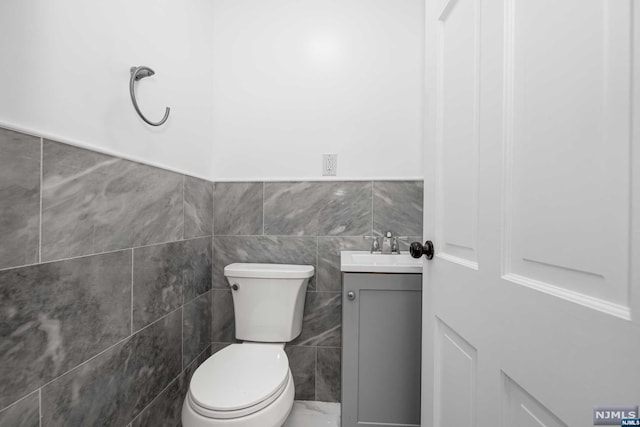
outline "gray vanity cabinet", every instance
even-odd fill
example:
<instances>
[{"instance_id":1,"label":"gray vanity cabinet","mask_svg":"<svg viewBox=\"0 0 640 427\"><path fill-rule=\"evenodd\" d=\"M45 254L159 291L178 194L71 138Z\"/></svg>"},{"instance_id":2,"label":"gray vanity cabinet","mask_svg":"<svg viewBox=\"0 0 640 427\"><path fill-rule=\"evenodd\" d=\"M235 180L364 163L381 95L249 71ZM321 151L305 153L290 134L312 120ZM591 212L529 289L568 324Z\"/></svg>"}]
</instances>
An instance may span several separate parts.
<instances>
[{"instance_id":1,"label":"gray vanity cabinet","mask_svg":"<svg viewBox=\"0 0 640 427\"><path fill-rule=\"evenodd\" d=\"M421 296L422 274L395 274L343 273L342 422L341 427L384 426L420 426L421 340Z\"/></svg>"}]
</instances>

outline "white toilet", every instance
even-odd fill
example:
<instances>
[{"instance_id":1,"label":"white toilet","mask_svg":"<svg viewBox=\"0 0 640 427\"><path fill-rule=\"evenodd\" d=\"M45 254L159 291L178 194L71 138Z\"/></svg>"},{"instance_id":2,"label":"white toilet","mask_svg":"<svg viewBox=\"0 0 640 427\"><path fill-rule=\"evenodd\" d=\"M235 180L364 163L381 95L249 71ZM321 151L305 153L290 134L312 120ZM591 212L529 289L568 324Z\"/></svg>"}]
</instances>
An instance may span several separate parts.
<instances>
[{"instance_id":1,"label":"white toilet","mask_svg":"<svg viewBox=\"0 0 640 427\"><path fill-rule=\"evenodd\" d=\"M184 427L210 427L217 426L240 427L280 427L289 415L294 399L294 383L283 344L296 338L301 333L307 283L314 273L314 266L301 265L236 263L225 266L224 273L232 289L235 317L236 338L245 341L241 344L232 344L208 358L194 373L182 408L182 422Z\"/></svg>"}]
</instances>

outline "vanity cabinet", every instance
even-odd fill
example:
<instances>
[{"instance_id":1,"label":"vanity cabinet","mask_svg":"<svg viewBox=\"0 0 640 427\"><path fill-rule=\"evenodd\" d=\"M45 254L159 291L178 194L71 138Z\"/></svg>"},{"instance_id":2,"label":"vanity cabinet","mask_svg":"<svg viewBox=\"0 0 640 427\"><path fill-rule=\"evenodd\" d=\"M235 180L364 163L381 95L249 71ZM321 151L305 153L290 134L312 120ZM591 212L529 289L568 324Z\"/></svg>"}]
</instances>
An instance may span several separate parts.
<instances>
[{"instance_id":1,"label":"vanity cabinet","mask_svg":"<svg viewBox=\"0 0 640 427\"><path fill-rule=\"evenodd\" d=\"M421 302L422 274L343 273L342 407L342 427L385 426L420 426L421 382Z\"/></svg>"}]
</instances>

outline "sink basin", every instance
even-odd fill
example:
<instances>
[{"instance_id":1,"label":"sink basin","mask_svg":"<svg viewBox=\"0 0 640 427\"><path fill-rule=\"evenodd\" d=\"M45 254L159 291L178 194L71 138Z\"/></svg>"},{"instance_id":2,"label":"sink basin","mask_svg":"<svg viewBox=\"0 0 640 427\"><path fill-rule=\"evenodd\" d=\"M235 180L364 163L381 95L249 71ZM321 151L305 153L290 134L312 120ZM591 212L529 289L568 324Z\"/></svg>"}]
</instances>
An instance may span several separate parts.
<instances>
[{"instance_id":1,"label":"sink basin","mask_svg":"<svg viewBox=\"0 0 640 427\"><path fill-rule=\"evenodd\" d=\"M359 272L382 273L422 273L422 269L423 263L422 259L413 259L407 251L400 254L389 254L371 253L367 251L341 251L341 272Z\"/></svg>"}]
</instances>

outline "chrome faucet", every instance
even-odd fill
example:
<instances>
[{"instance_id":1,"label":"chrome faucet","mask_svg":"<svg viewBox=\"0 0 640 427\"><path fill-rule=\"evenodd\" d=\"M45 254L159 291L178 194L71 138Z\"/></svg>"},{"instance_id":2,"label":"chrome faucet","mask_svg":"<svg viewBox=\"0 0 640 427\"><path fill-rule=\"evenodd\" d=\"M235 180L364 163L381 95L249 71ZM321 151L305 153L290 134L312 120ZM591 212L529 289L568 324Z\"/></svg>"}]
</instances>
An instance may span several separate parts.
<instances>
[{"instance_id":1,"label":"chrome faucet","mask_svg":"<svg viewBox=\"0 0 640 427\"><path fill-rule=\"evenodd\" d=\"M368 240L372 240L370 251L373 254L377 253L380 254L401 254L399 240L403 240L408 241L408 237L393 236L392 231L387 231L382 238L382 245L380 241L380 237L376 236L363 236L364 239Z\"/></svg>"},{"instance_id":2,"label":"chrome faucet","mask_svg":"<svg viewBox=\"0 0 640 427\"><path fill-rule=\"evenodd\" d=\"M393 236L391 242L391 253L394 254L400 254L400 249L399 245L398 236Z\"/></svg>"},{"instance_id":3,"label":"chrome faucet","mask_svg":"<svg viewBox=\"0 0 640 427\"><path fill-rule=\"evenodd\" d=\"M408 237L394 236L391 231L387 231L383 239L382 248L380 252L390 254L399 254L401 253L400 249L399 240L408 240Z\"/></svg>"},{"instance_id":4,"label":"chrome faucet","mask_svg":"<svg viewBox=\"0 0 640 427\"><path fill-rule=\"evenodd\" d=\"M379 238L378 236L363 236L364 239L371 239L372 243L370 251L372 254L377 253L381 253L380 243Z\"/></svg>"},{"instance_id":5,"label":"chrome faucet","mask_svg":"<svg viewBox=\"0 0 640 427\"><path fill-rule=\"evenodd\" d=\"M389 254L393 253L392 248L392 242L394 239L391 231L387 231L384 236L383 239L382 244L382 248L381 252L384 254ZM397 245L397 238L396 241L396 247Z\"/></svg>"}]
</instances>

